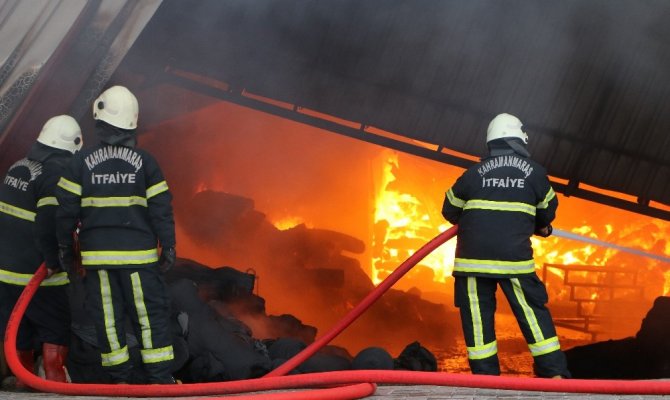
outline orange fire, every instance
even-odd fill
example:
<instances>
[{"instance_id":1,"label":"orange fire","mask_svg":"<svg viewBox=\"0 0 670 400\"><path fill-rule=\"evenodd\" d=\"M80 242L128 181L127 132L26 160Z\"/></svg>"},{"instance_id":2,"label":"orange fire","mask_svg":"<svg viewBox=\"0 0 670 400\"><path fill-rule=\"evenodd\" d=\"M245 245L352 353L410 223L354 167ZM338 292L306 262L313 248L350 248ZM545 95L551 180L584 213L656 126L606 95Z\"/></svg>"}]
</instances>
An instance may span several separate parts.
<instances>
[{"instance_id":1,"label":"orange fire","mask_svg":"<svg viewBox=\"0 0 670 400\"><path fill-rule=\"evenodd\" d=\"M413 186L412 193L396 189L404 186L398 183L398 174L405 166L400 162L415 162L411 156L402 157L398 152L384 151L382 176L379 183L375 202L374 221L377 228L374 233L371 278L376 285L417 249L450 226L440 214L440 207L444 192L455 180L458 175L453 173L448 181L437 183L435 188ZM670 232L670 226L667 222L590 203L583 200L559 196L559 211L555 226L580 235L661 255L667 253L668 247L663 237ZM660 261L628 254L612 248L602 248L587 243L572 241L557 237L544 238L535 237L531 239L538 268L545 264L615 266L623 268L638 268L646 270L669 267ZM431 268L434 273L433 278L434 282L444 282L450 275L453 265L455 240L451 240L425 259L421 264ZM654 295L666 294L670 288L670 272L664 272L664 283L662 292ZM438 176L444 167L436 166L432 173ZM427 206L427 200L437 194L442 197L430 199L433 206Z\"/></svg>"},{"instance_id":2,"label":"orange fire","mask_svg":"<svg viewBox=\"0 0 670 400\"><path fill-rule=\"evenodd\" d=\"M273 222L273 224L277 229L282 230L287 230L295 227L299 225L304 223L304 221L301 217L295 216L287 216ZM308 224L305 225L309 226Z\"/></svg>"},{"instance_id":3,"label":"orange fire","mask_svg":"<svg viewBox=\"0 0 670 400\"><path fill-rule=\"evenodd\" d=\"M193 163L165 163L167 175L180 178L175 197L188 210L187 200L195 191L212 190L235 194L254 200L254 212L263 213L276 228L284 230L303 224L319 229L332 230L365 242L365 253L345 254L349 258L357 257L361 268L377 285L413 253L449 226L440 214L445 192L462 173L462 169L453 166L328 133L287 120L265 115L245 108L221 102L199 111L186 119L162 126L159 134L143 137L165 152L163 157L193 160ZM559 196L559 210L554 226L584 236L661 255L670 253L670 246L665 239L670 233L670 223L574 198ZM649 298L670 292L670 272L667 264L614 250L556 237L532 239L538 269L546 263L633 268L640 271L641 282L649 282ZM448 283L453 265L455 240L450 240L415 267L395 285L394 289L410 291L416 287L424 299L453 304ZM225 253L212 246L206 247L180 234L180 253L213 265L252 265L261 269L263 261L254 253L245 258L235 252ZM551 302L567 298L568 291L561 287L563 276L560 272L552 271ZM183 126L188 126L190 131L204 146L184 146L180 144ZM282 292L268 303L281 310L285 296ZM266 284L263 295L270 295ZM586 297L593 299L596 291Z\"/></svg>"},{"instance_id":4,"label":"orange fire","mask_svg":"<svg viewBox=\"0 0 670 400\"><path fill-rule=\"evenodd\" d=\"M419 193L406 193L388 188L396 179L393 172L399 168L399 154L387 150L384 154L384 162L382 175L378 187L374 213L375 226L386 226L385 230L380 232L376 229L373 241L377 250L373 253L372 266L372 279L375 284L379 283L406 259L435 236L449 228L451 224L447 223L441 215L440 210L426 206L426 202L416 197ZM434 274L434 282L444 282L451 273L453 265L455 241L451 240L443 245L424 259L421 264L431 268Z\"/></svg>"}]
</instances>

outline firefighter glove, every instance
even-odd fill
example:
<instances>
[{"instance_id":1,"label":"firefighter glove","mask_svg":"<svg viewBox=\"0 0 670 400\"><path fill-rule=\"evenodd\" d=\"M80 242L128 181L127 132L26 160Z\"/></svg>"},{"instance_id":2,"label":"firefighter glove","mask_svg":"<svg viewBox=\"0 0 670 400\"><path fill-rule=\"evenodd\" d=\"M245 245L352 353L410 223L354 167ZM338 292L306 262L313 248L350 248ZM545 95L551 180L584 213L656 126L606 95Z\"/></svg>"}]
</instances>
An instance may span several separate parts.
<instances>
[{"instance_id":1,"label":"firefighter glove","mask_svg":"<svg viewBox=\"0 0 670 400\"><path fill-rule=\"evenodd\" d=\"M535 232L535 235L543 237L548 237L552 234L553 230L553 229L552 225L549 225L545 227L540 227L536 228Z\"/></svg>"},{"instance_id":2,"label":"firefighter glove","mask_svg":"<svg viewBox=\"0 0 670 400\"><path fill-rule=\"evenodd\" d=\"M166 247L162 249L159 261L159 268L162 273L166 273L174 266L176 259L176 252L174 247Z\"/></svg>"},{"instance_id":3,"label":"firefighter glove","mask_svg":"<svg viewBox=\"0 0 670 400\"><path fill-rule=\"evenodd\" d=\"M48 278L55 274L61 271L60 263L57 261L49 261L45 260L45 264L47 269L47 273L46 277Z\"/></svg>"},{"instance_id":4,"label":"firefighter glove","mask_svg":"<svg viewBox=\"0 0 670 400\"><path fill-rule=\"evenodd\" d=\"M69 272L74 270L74 252L72 246L66 245L59 245L58 255L58 259L60 267L64 272Z\"/></svg>"}]
</instances>

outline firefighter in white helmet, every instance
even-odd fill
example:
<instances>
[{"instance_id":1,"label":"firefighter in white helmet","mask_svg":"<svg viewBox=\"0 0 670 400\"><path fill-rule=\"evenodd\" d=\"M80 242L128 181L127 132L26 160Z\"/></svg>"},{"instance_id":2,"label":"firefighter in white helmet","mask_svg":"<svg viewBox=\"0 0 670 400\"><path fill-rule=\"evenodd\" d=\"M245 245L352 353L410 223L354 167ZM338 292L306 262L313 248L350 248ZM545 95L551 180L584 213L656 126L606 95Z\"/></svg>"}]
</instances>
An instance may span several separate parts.
<instances>
[{"instance_id":1,"label":"firefighter in white helmet","mask_svg":"<svg viewBox=\"0 0 670 400\"><path fill-rule=\"evenodd\" d=\"M72 264L72 234L81 220L81 228L78 234L82 265L86 273L87 306L95 323L103 367L115 383L129 382L132 367L124 327L128 315L140 340L142 362L150 383L173 383L170 366L174 355L169 327L169 301L162 273L166 271L174 264L176 256L174 222L170 191L158 163L150 153L136 147L137 141L138 101L125 86L113 86L102 93L93 103L93 117L96 121L96 132L102 143L76 155L60 181L57 195L61 206L58 213L58 238L61 251L61 264L67 267Z\"/></svg>"},{"instance_id":2,"label":"firefighter in white helmet","mask_svg":"<svg viewBox=\"0 0 670 400\"><path fill-rule=\"evenodd\" d=\"M500 375L494 320L497 286L501 287L516 317L534 360L534 372L541 377L570 377L565 356L561 350L553 321L546 304L548 297L545 286L536 275L530 238L534 234L544 237L551 235L551 223L555 217L558 201L548 179L545 169L531 159L527 149L528 135L523 131L521 121L515 116L504 113L498 115L490 122L487 132L489 155L463 173L447 192L443 205L442 214L451 223L458 226L457 244L453 273L455 280L455 301L460 313L471 371L476 374Z\"/></svg>"},{"instance_id":3,"label":"firefighter in white helmet","mask_svg":"<svg viewBox=\"0 0 670 400\"><path fill-rule=\"evenodd\" d=\"M65 382L64 362L67 352L70 328L70 313L66 288L69 281L66 273L60 270L58 259L58 247L55 232L55 216L58 203L54 194L57 183L66 165L75 153L81 149L83 143L81 129L75 119L67 115L59 115L51 118L45 123L36 141L25 158L19 160L10 167L0 188L0 329L5 330L12 310L21 293L43 261L48 269L48 275L30 303L18 331L17 348L20 362L32 372L37 342L41 348L46 379ZM16 386L20 389L26 388L22 382L17 381Z\"/></svg>"}]
</instances>

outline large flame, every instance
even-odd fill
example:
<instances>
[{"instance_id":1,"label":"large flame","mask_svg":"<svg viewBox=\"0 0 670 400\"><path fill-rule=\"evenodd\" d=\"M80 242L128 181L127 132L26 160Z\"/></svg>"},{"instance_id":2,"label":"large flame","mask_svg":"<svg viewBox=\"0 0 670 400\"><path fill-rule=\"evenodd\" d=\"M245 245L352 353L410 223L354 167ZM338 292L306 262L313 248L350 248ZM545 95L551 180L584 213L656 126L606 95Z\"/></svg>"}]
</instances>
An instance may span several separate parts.
<instances>
[{"instance_id":1,"label":"large flame","mask_svg":"<svg viewBox=\"0 0 670 400\"><path fill-rule=\"evenodd\" d=\"M189 200L195 193L208 190L226 192L248 199L249 216L263 217L292 238L299 237L301 230L292 228L300 225L333 232L365 242L365 251L332 255L347 266L357 266L348 259L357 257L361 268L349 268L344 276L355 282L364 270L376 285L385 278L412 254L449 226L440 213L445 192L463 172L461 168L323 132L318 129L221 102L190 115L188 120L171 122L144 139L153 143L158 154L168 160L189 159L192 163L164 162L167 176L173 177L176 209L190 210ZM633 269L639 272L638 282L646 287L648 300L670 291L670 274L667 263L622 252L615 249L554 237L532 239L539 275L546 278L552 307L557 303L566 318L574 315L574 306L564 285L561 269L545 270L542 266L549 264ZM665 239L670 233L670 223L579 199L559 195L559 208L554 227L598 240L662 255L669 253L670 246ZM407 273L393 288L419 294L425 300L452 306L454 297L449 284L456 241L452 239ZM263 274L262 268L276 265L275 252L285 261L278 269L293 261L292 254L285 254L286 243L279 241L275 250L242 252L205 245L185 234L178 231L181 255L214 265L252 266ZM278 312L291 306L286 292L281 289L272 290L266 283L261 293ZM274 231L262 229L260 236L248 236L263 245L276 236ZM584 272L580 277L585 282L597 282L598 273ZM185 125L198 141L181 142ZM588 299L600 299L601 292L593 290L583 296ZM319 319L320 315L305 313L306 320ZM648 309L649 301L636 307L642 312ZM332 256L327 249L316 253ZM236 228L245 228L244 224L232 225ZM231 236L239 236L237 231L230 231ZM638 320L632 329L639 327Z\"/></svg>"},{"instance_id":2,"label":"large flame","mask_svg":"<svg viewBox=\"0 0 670 400\"><path fill-rule=\"evenodd\" d=\"M397 179L393 171L399 168L398 154L387 150L384 154L383 173L379 183L377 197L375 203L374 218L375 226L387 227L384 231L375 230L374 247L378 250L373 254L372 267L372 281L377 284L396 267L432 238L452 226L444 220L439 211L426 206L424 201L418 198L422 193L406 193L390 188L390 184ZM437 282L444 282L447 277L451 275L453 265L455 242L450 241L429 255L421 263L432 269L434 275L433 279Z\"/></svg>"},{"instance_id":3,"label":"large flame","mask_svg":"<svg viewBox=\"0 0 670 400\"><path fill-rule=\"evenodd\" d=\"M399 173L403 168L402 161L413 161L401 157L398 152L384 151L382 176L377 186L374 215L375 229L371 278L377 284L395 268L421 246L450 226L440 214L439 207L435 207L435 193L442 193L454 182L455 176L445 187L431 188L414 185L411 192L397 190L406 186L397 182ZM582 236L641 250L660 255L666 254L669 247L664 238L665 234L670 232L670 226L667 222L619 210L593 211L607 208L577 199L560 197L559 215L554 225ZM612 247L601 247L556 237L545 238L531 237L538 270L546 264L556 264L568 266L604 266L626 269L639 269L642 276L657 268L665 269L669 266L657 260L624 253ZM434 282L444 282L450 276L453 266L455 241L450 241L425 259L422 264L432 269ZM649 296L667 294L670 289L670 273L664 272L662 293L654 293ZM549 273L562 278L562 271L552 269ZM439 176L439 168L431 172ZM590 297L597 298L598 293L593 292ZM432 207L427 205L429 199L433 201ZM413 178L403 175L403 179Z\"/></svg>"}]
</instances>

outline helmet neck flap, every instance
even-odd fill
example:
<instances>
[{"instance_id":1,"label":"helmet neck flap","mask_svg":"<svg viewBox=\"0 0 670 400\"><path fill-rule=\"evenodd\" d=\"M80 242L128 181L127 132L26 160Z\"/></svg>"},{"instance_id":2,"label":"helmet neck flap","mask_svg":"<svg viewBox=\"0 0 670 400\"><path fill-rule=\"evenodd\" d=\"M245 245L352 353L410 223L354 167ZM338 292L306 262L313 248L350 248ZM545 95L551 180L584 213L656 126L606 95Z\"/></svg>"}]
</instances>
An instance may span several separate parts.
<instances>
[{"instance_id":1,"label":"helmet neck flap","mask_svg":"<svg viewBox=\"0 0 670 400\"><path fill-rule=\"evenodd\" d=\"M100 138L102 142L108 144L134 148L137 145L136 130L127 130L118 128L110 124L100 120L96 121L96 133Z\"/></svg>"},{"instance_id":2,"label":"helmet neck flap","mask_svg":"<svg viewBox=\"0 0 670 400\"><path fill-rule=\"evenodd\" d=\"M502 138L489 141L487 144L489 151L490 156L495 157L495 156L517 154L530 159L530 154L522 140L518 138Z\"/></svg>"}]
</instances>

